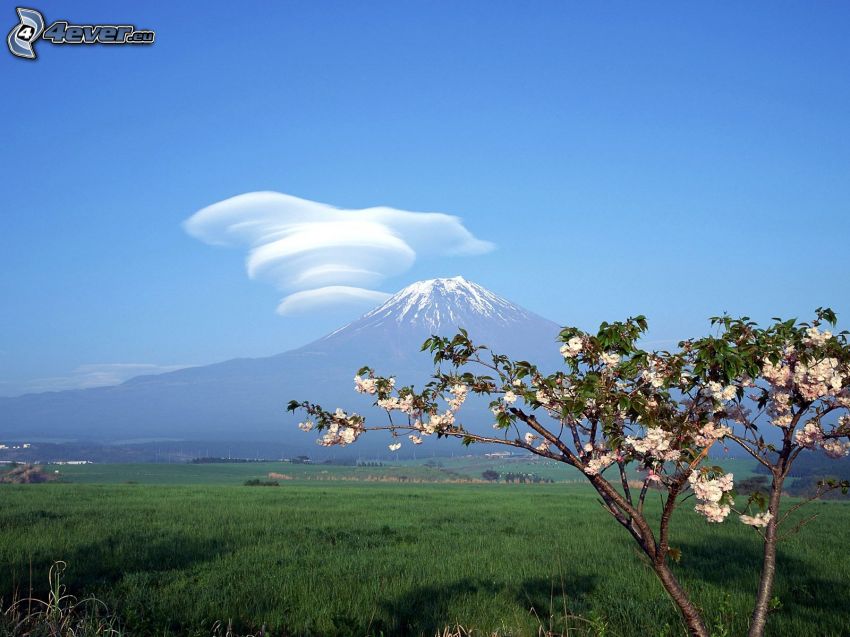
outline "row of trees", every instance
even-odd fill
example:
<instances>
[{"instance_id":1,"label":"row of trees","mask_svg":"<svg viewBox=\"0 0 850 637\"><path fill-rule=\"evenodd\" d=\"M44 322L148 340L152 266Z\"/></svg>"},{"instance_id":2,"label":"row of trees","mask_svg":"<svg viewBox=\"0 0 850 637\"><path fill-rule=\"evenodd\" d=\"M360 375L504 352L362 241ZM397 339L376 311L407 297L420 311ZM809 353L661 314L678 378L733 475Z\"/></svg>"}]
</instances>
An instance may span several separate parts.
<instances>
[{"instance_id":1,"label":"row of trees","mask_svg":"<svg viewBox=\"0 0 850 637\"><path fill-rule=\"evenodd\" d=\"M386 424L367 424L363 416L340 409L330 412L315 403L292 401L288 409L307 412L302 430L319 429L321 445L350 445L368 430L389 430L396 439L389 448L398 449L404 439L417 446L428 436L461 438L466 445L481 442L512 447L577 468L597 492L611 519L631 537L678 610L691 636L709 637L703 616L670 567L679 555L671 546L671 520L689 497L695 501L694 509L710 523L720 523L733 515L761 538L763 546L761 573L749 625L750 637L763 636L771 604L778 543L802 526L794 515L804 501L782 508L783 485L801 453L817 449L835 458L850 453L850 352L846 331L836 335L822 328L837 321L833 311L819 308L812 323L776 319L765 328L745 318L717 317L710 320L716 334L681 342L675 351L646 351L639 344L648 327L642 315L622 322L603 323L594 334L570 326L559 333L565 368L548 375L531 362L510 359L473 343L463 329L452 338L430 337L422 347L433 355L437 370L424 388L396 387L395 380L363 367L355 378L355 390L371 395L388 416ZM736 445L764 468L769 479L765 489L754 486L747 499L735 498L733 476L709 461L709 452L717 445ZM469 393L488 396L495 426L492 434L479 434L464 427L459 411ZM645 505L651 487L661 494L661 513L651 515ZM848 489L848 481L820 483L811 500L834 488ZM637 488L626 477L630 466L643 475Z\"/></svg>"},{"instance_id":2,"label":"row of trees","mask_svg":"<svg viewBox=\"0 0 850 637\"><path fill-rule=\"evenodd\" d=\"M488 469L482 472L482 478L488 481L494 482L500 479L507 483L531 483L535 484L544 483L554 483L552 479L543 477L534 473L508 472L502 475L498 471Z\"/></svg>"}]
</instances>

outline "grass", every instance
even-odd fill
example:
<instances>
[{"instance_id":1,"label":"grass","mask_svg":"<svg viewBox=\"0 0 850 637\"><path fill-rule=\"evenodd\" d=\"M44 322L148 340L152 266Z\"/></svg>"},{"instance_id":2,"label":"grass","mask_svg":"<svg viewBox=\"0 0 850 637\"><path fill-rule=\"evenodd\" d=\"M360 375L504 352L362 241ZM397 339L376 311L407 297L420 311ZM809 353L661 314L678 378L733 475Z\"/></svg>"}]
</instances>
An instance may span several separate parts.
<instances>
[{"instance_id":1,"label":"grass","mask_svg":"<svg viewBox=\"0 0 850 637\"><path fill-rule=\"evenodd\" d=\"M59 477L63 482L94 484L114 484L131 483L155 485L240 485L249 480L269 478L269 473L283 474L297 480L337 480L400 479L431 482L470 480L481 480L482 472L489 469L502 473L522 473L533 474L559 482L584 483L584 479L578 471L564 464L551 461L516 458L508 460L493 460L480 456L458 456L432 459L407 460L376 467L321 464L296 464L279 462L199 464L154 464L150 463L126 464L46 465L45 472ZM741 459L725 459L716 461L739 479L753 475L754 461Z\"/></svg>"},{"instance_id":2,"label":"grass","mask_svg":"<svg viewBox=\"0 0 850 637\"><path fill-rule=\"evenodd\" d=\"M352 466L295 464L276 462L259 463L183 464L105 464L48 466L47 472L59 471L62 481L75 483L104 484L134 483L152 485L241 485L247 480L267 478L269 473L283 474L297 480L364 480L370 478L404 478L426 481L444 481L460 477L444 469L428 467L423 464L374 467L356 467Z\"/></svg>"},{"instance_id":3,"label":"grass","mask_svg":"<svg viewBox=\"0 0 850 637\"><path fill-rule=\"evenodd\" d=\"M110 467L94 465L75 469L79 480L124 482L130 476L160 484L75 484L3 485L0 489L0 594L6 600L39 592L51 563L66 560L65 583L73 594L101 599L131 635L209 635L217 622L232 620L236 632L255 632L265 624L274 635L433 635L451 626L504 635L536 635L541 626L583 634L623 635L681 635L677 614L623 532L600 508L591 489L583 485L389 484L370 482L292 480L270 490L240 486L247 479L265 477L268 467L236 465L156 465ZM850 579L846 546L850 507L842 502L810 506L820 517L780 548L777 594L783 605L770 620L770 636L850 635L850 618L843 600L850 598ZM672 543L683 551L680 575L718 634L741 635L755 590L760 548L755 532L734 521L710 526L692 512L689 502L677 517ZM353 469L308 467L304 471ZM166 485L179 479L193 485Z\"/></svg>"},{"instance_id":4,"label":"grass","mask_svg":"<svg viewBox=\"0 0 850 637\"><path fill-rule=\"evenodd\" d=\"M79 599L67 593L63 580L63 574L66 567L65 563L60 561L51 566L48 576L48 592L44 598L31 597L15 599L5 608L0 605L0 636L5 637L123 637L115 616L110 616L109 611L103 603L93 598Z\"/></svg>"}]
</instances>

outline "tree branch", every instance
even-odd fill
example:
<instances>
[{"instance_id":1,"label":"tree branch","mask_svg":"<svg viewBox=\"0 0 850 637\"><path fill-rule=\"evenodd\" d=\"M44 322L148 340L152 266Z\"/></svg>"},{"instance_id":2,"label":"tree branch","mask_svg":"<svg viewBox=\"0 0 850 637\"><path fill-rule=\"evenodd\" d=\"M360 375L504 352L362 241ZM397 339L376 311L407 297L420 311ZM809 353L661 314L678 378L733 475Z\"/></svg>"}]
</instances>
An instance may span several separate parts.
<instances>
[{"instance_id":1,"label":"tree branch","mask_svg":"<svg viewBox=\"0 0 850 637\"><path fill-rule=\"evenodd\" d=\"M773 466L766 460L749 447L744 440L733 434L727 434L725 437L730 439L734 441L750 455L754 458L760 463L764 466L770 469Z\"/></svg>"},{"instance_id":2,"label":"tree branch","mask_svg":"<svg viewBox=\"0 0 850 637\"><path fill-rule=\"evenodd\" d=\"M629 504L633 506L633 504L630 487L629 486L625 469L625 463L621 460L617 462L619 470L620 477L626 499Z\"/></svg>"}]
</instances>

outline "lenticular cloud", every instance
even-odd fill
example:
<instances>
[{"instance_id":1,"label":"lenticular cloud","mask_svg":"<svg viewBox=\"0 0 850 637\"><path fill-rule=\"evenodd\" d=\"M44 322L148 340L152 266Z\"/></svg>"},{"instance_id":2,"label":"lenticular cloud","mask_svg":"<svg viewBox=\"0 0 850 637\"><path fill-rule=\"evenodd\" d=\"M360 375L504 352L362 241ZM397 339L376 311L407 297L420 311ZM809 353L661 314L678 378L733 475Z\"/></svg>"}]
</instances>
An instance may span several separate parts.
<instances>
[{"instance_id":1,"label":"lenticular cloud","mask_svg":"<svg viewBox=\"0 0 850 637\"><path fill-rule=\"evenodd\" d=\"M276 192L255 192L235 196L197 211L183 225L190 235L209 244L247 249L246 269L250 278L270 281L288 294L278 306L278 313L288 314L341 304L374 304L386 298L386 294L370 288L379 284L387 277L403 273L419 258L424 257L484 254L493 249L493 244L476 238L464 226L460 218L442 213L411 212L385 207L358 209L344 209Z\"/></svg>"}]
</instances>

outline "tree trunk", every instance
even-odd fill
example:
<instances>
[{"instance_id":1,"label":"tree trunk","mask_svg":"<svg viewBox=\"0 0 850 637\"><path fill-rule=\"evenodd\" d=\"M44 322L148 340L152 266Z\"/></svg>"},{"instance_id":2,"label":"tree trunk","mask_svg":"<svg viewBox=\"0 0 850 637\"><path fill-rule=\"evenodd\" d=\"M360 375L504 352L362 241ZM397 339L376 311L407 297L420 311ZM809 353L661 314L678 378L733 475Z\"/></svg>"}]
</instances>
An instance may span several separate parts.
<instances>
[{"instance_id":1,"label":"tree trunk","mask_svg":"<svg viewBox=\"0 0 850 637\"><path fill-rule=\"evenodd\" d=\"M778 537L778 523L779 507L784 476L780 474L774 476L768 510L772 516L765 529L763 564L755 606L751 619L748 637L763 637L774 583L776 568L776 553Z\"/></svg>"},{"instance_id":2,"label":"tree trunk","mask_svg":"<svg viewBox=\"0 0 850 637\"><path fill-rule=\"evenodd\" d=\"M693 604L667 564L666 528L672 508L666 509L662 523L662 546L658 545L650 528L643 516L628 502L599 474L590 476L590 481L600 495L608 510L630 533L649 560L651 566L661 582L665 590L678 609L691 637L709 637L709 633L704 624L699 611ZM676 492L671 495L675 500Z\"/></svg>"},{"instance_id":3,"label":"tree trunk","mask_svg":"<svg viewBox=\"0 0 850 637\"><path fill-rule=\"evenodd\" d=\"M690 600L687 594L681 586L675 576L666 563L652 565L666 591L678 608L687 627L688 633L691 637L709 637L709 632L706 628L699 612Z\"/></svg>"}]
</instances>

